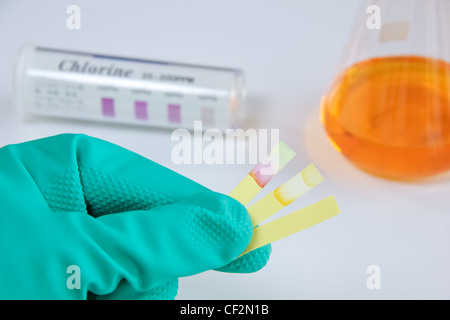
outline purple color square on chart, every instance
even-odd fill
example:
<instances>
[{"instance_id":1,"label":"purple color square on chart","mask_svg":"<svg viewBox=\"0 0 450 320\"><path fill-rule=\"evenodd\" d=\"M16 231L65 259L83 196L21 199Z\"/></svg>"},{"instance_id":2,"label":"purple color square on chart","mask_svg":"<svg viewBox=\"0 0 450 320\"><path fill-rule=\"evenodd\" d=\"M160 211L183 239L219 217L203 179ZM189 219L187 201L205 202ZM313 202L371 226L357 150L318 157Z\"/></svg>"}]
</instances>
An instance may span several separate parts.
<instances>
[{"instance_id":1,"label":"purple color square on chart","mask_svg":"<svg viewBox=\"0 0 450 320\"><path fill-rule=\"evenodd\" d=\"M141 120L147 120L148 118L147 102L143 101L135 101L135 115L136 119Z\"/></svg>"},{"instance_id":2,"label":"purple color square on chart","mask_svg":"<svg viewBox=\"0 0 450 320\"><path fill-rule=\"evenodd\" d=\"M102 98L102 110L103 116L108 117L115 117L114 103L114 99L110 98Z\"/></svg>"},{"instance_id":3,"label":"purple color square on chart","mask_svg":"<svg viewBox=\"0 0 450 320\"><path fill-rule=\"evenodd\" d=\"M170 123L180 123L181 121L181 106L179 105L173 104L169 104L168 107L168 119Z\"/></svg>"},{"instance_id":4,"label":"purple color square on chart","mask_svg":"<svg viewBox=\"0 0 450 320\"><path fill-rule=\"evenodd\" d=\"M205 125L209 126L213 126L215 121L214 113L214 109L210 107L202 107L202 121Z\"/></svg>"}]
</instances>

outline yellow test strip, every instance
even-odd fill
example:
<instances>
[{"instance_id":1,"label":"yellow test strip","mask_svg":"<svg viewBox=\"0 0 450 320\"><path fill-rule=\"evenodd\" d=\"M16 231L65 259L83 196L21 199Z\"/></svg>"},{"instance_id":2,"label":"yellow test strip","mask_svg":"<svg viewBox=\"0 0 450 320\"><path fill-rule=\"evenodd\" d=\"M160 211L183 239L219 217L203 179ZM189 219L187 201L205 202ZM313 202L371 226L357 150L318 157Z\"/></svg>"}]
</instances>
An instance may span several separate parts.
<instances>
[{"instance_id":1,"label":"yellow test strip","mask_svg":"<svg viewBox=\"0 0 450 320\"><path fill-rule=\"evenodd\" d=\"M259 224L303 195L324 180L323 177L314 165L311 164L299 173L279 187L249 207L248 210L254 226Z\"/></svg>"},{"instance_id":2,"label":"yellow test strip","mask_svg":"<svg viewBox=\"0 0 450 320\"><path fill-rule=\"evenodd\" d=\"M248 246L241 255L241 256L251 251L273 242L284 238L322 222L340 213L340 211L335 200L334 196L330 196L311 205L289 214L283 217L255 228L253 234L253 236Z\"/></svg>"},{"instance_id":3,"label":"yellow test strip","mask_svg":"<svg viewBox=\"0 0 450 320\"><path fill-rule=\"evenodd\" d=\"M268 163L264 165L261 163L254 167L252 171L243 179L229 195L240 202L244 205L247 205L270 180L275 175L297 154L285 144L283 142L279 142L271 151L269 156Z\"/></svg>"},{"instance_id":4,"label":"yellow test strip","mask_svg":"<svg viewBox=\"0 0 450 320\"><path fill-rule=\"evenodd\" d=\"M242 204L245 206L253 199L262 188L259 186L252 176L248 175L233 189L233 191L228 195L231 197L237 200Z\"/></svg>"}]
</instances>

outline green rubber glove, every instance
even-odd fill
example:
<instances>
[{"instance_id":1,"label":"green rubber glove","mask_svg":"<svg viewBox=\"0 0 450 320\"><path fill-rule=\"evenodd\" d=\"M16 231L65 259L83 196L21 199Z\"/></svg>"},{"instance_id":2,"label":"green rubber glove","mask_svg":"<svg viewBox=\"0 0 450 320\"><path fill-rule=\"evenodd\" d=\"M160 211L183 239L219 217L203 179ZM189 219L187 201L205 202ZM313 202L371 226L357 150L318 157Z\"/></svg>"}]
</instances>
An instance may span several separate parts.
<instances>
[{"instance_id":1,"label":"green rubber glove","mask_svg":"<svg viewBox=\"0 0 450 320\"><path fill-rule=\"evenodd\" d=\"M0 148L0 299L174 299L178 288L178 278L214 269L227 272L255 272L268 262L271 249L270 245L235 259L246 247L252 236L251 220L245 208L232 198L212 191L154 162L113 144L83 135L64 134L57 136Z\"/></svg>"}]
</instances>

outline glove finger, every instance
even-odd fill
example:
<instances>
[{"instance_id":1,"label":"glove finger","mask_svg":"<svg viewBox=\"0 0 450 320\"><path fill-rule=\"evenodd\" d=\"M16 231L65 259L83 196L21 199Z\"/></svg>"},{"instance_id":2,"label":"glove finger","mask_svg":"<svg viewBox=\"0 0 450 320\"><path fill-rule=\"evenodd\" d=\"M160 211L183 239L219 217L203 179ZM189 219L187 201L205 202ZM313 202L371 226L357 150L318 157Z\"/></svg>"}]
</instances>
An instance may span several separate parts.
<instances>
[{"instance_id":1,"label":"glove finger","mask_svg":"<svg viewBox=\"0 0 450 320\"><path fill-rule=\"evenodd\" d=\"M88 215L78 214L54 214L61 224L60 228L67 231L65 244L60 251L70 252L70 262L79 266L84 277L83 290L92 292L98 295L108 294L114 291L121 281L126 280L135 291L145 292L176 278L195 274L226 265L238 256L246 247L250 241L253 232L251 220L244 206L230 197L207 190L169 205L159 206L150 210L135 211L106 215L94 219ZM80 240L71 244L72 239Z\"/></svg>"},{"instance_id":2,"label":"glove finger","mask_svg":"<svg viewBox=\"0 0 450 320\"><path fill-rule=\"evenodd\" d=\"M242 256L237 258L221 268L215 269L217 271L232 273L251 273L256 272L262 269L268 263L272 249L271 244L269 244L254 250Z\"/></svg>"},{"instance_id":3,"label":"glove finger","mask_svg":"<svg viewBox=\"0 0 450 320\"><path fill-rule=\"evenodd\" d=\"M107 214L135 210L150 209L157 206L172 203L183 198L207 189L184 176L126 149L102 140L79 134L63 134L47 138L5 147L7 151L13 154L16 162L20 162L29 173L30 184L38 186L53 211L69 211L86 212L95 217Z\"/></svg>"},{"instance_id":4,"label":"glove finger","mask_svg":"<svg viewBox=\"0 0 450 320\"><path fill-rule=\"evenodd\" d=\"M133 288L130 283L124 280L120 282L116 289L111 293L106 295L96 296L96 300L174 300L176 296L178 289L178 279L174 279L169 281L166 283L156 287L147 291L138 291Z\"/></svg>"}]
</instances>

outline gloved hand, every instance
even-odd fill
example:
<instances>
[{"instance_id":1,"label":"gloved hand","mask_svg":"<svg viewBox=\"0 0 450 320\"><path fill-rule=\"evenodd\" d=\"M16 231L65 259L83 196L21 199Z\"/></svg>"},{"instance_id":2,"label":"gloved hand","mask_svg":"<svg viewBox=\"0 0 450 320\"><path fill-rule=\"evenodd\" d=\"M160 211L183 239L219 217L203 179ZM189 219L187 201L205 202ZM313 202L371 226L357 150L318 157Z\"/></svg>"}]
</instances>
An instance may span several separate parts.
<instances>
[{"instance_id":1,"label":"gloved hand","mask_svg":"<svg viewBox=\"0 0 450 320\"><path fill-rule=\"evenodd\" d=\"M85 299L89 297L111 299L173 299L177 292L179 278L212 269L229 272L253 272L263 267L269 258L271 247L267 246L235 259L246 247L252 237L252 223L246 209L232 198L212 191L166 168L127 150L107 142L83 135L67 134L0 148L0 299Z\"/></svg>"}]
</instances>

